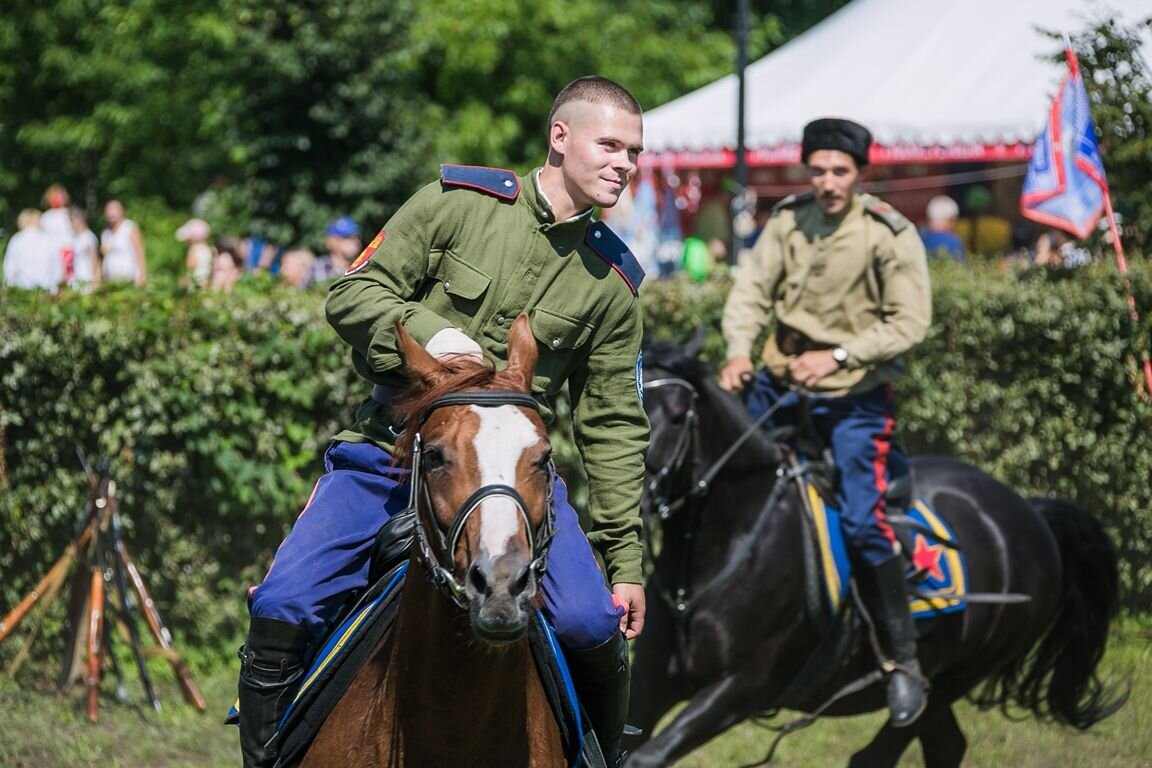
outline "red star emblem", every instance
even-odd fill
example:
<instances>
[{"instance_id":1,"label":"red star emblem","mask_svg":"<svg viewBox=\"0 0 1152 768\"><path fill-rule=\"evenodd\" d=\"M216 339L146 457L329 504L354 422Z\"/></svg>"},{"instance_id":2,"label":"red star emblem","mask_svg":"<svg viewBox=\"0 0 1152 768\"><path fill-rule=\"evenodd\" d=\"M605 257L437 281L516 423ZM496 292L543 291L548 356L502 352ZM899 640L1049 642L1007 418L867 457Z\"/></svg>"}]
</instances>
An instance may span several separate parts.
<instances>
[{"instance_id":1,"label":"red star emblem","mask_svg":"<svg viewBox=\"0 0 1152 768\"><path fill-rule=\"evenodd\" d=\"M938 581L944 581L944 574L940 564L943 547L939 545L932 546L928 544L925 537L918 534L915 538L914 551L912 555L912 562L918 571L927 573L932 578Z\"/></svg>"}]
</instances>

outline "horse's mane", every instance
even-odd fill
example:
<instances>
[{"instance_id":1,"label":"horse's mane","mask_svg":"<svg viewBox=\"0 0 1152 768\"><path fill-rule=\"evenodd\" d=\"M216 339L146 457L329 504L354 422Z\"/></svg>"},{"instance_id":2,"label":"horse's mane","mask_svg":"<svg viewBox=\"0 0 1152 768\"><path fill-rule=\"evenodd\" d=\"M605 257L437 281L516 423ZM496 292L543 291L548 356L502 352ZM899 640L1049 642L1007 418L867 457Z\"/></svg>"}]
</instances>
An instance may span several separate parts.
<instances>
[{"instance_id":1,"label":"horse's mane","mask_svg":"<svg viewBox=\"0 0 1152 768\"><path fill-rule=\"evenodd\" d=\"M458 392L494 388L501 378L501 373L485 364L468 358L459 357L442 363L449 373L432 387L425 387L417 382L410 383L393 401L390 407L395 422L406 425L414 421L418 422L431 404L442 396ZM395 445L394 461L401 466L409 466L412 445L417 429L405 428L398 438Z\"/></svg>"},{"instance_id":2,"label":"horse's mane","mask_svg":"<svg viewBox=\"0 0 1152 768\"><path fill-rule=\"evenodd\" d=\"M719 411L723 419L731 423L742 433L750 427L753 420L740 399L723 390L717 382L714 368L711 364L686 352L683 346L673 341L650 340L644 345L644 360L649 368L666 370L684 378L696 388L700 397ZM744 441L745 450L751 452L758 459L774 464L781 462L780 446L768 437L764 430L757 430Z\"/></svg>"}]
</instances>

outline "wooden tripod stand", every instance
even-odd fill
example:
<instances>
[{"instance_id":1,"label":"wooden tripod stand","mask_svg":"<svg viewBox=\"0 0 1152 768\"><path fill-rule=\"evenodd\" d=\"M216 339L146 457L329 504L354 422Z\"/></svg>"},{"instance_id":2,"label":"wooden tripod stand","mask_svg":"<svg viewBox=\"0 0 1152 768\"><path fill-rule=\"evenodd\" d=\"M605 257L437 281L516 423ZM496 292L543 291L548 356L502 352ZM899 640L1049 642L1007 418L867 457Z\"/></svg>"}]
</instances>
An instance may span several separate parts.
<instances>
[{"instance_id":1,"label":"wooden tripod stand","mask_svg":"<svg viewBox=\"0 0 1152 768\"><path fill-rule=\"evenodd\" d=\"M91 489L84 525L74 541L29 594L0 621L0 642L4 641L39 603L31 634L7 668L11 678L27 658L31 643L39 632L47 607L61 590L72 565L76 563L69 609L70 626L66 656L59 684L62 690L82 678L86 687L86 711L89 721L98 721L99 697L106 665L110 666L118 681L118 695L125 700L122 672L111 649L115 633L107 630L119 627L126 633L145 693L153 709L161 709L145 660L135 609L138 605L160 649L149 649L153 655L161 655L171 664L186 701L202 713L207 706L182 657L172 648L171 635L163 622L143 578L124 545L115 494L115 482L109 478L106 460L94 469L84 462Z\"/></svg>"}]
</instances>

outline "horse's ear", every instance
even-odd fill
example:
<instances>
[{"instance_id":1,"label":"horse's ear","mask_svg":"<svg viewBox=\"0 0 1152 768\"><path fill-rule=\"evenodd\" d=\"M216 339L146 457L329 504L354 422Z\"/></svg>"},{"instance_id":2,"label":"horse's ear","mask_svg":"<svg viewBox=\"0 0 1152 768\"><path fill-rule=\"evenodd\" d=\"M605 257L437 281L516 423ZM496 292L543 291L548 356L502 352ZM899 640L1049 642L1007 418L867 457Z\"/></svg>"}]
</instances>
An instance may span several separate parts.
<instances>
[{"instance_id":1,"label":"horse's ear","mask_svg":"<svg viewBox=\"0 0 1152 768\"><path fill-rule=\"evenodd\" d=\"M404 360L406 372L410 380L419 384L426 389L437 383L446 371L445 367L424 349L406 330L398 319L395 326L400 352Z\"/></svg>"},{"instance_id":2,"label":"horse's ear","mask_svg":"<svg viewBox=\"0 0 1152 768\"><path fill-rule=\"evenodd\" d=\"M517 379L521 390L527 393L532 393L532 381L539 355L536 340L531 331L528 315L522 313L516 318L510 329L508 343L508 365L505 372Z\"/></svg>"},{"instance_id":3,"label":"horse's ear","mask_svg":"<svg viewBox=\"0 0 1152 768\"><path fill-rule=\"evenodd\" d=\"M696 328L692 336L685 345L684 352L685 356L691 359L698 359L703 350L706 336L706 330L703 324L699 324Z\"/></svg>"}]
</instances>

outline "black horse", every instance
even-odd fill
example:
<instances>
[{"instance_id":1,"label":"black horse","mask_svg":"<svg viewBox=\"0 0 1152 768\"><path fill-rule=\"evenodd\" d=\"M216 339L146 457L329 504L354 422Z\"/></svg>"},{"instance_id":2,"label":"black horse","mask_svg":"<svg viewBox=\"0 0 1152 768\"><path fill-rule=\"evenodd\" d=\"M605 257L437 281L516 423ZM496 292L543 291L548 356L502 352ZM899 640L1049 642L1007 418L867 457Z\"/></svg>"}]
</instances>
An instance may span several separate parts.
<instances>
[{"instance_id":1,"label":"black horse","mask_svg":"<svg viewBox=\"0 0 1152 768\"><path fill-rule=\"evenodd\" d=\"M788 478L790 449L753 424L739 399L719 388L709 367L697 359L698 350L652 345L645 351L645 400L653 430L648 462L646 524L661 518L659 550L648 582L649 608L646 631L635 645L630 721L649 735L670 707L687 698L687 706L653 738L633 747L629 768L669 765L735 724L785 708L806 713L853 715L885 707L884 689L864 621L854 607L840 613L849 618L831 620L812 610L810 528L798 484ZM966 695L983 709L1022 707L1041 717L1084 729L1116 711L1127 698L1102 683L1096 673L1118 605L1117 559L1113 545L1096 519L1071 501L1026 498L971 465L948 458L916 458L909 463L913 497L924 500L951 526L966 557L971 601L964 611L935 617L920 625L919 659L931 686L926 710L913 725L898 730L887 725L848 762L854 768L894 766L913 739L919 739L927 768L960 767L967 744L951 706Z\"/></svg>"}]
</instances>

